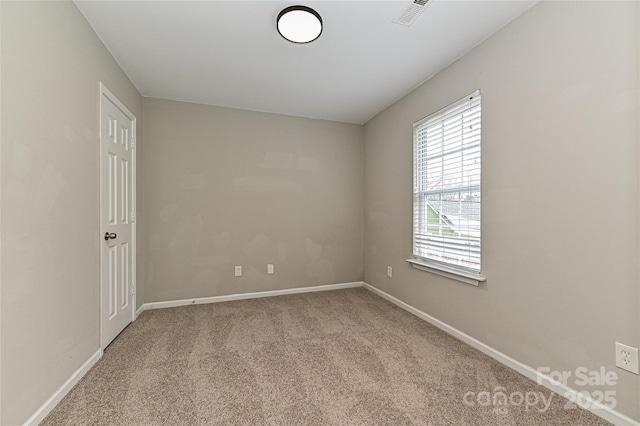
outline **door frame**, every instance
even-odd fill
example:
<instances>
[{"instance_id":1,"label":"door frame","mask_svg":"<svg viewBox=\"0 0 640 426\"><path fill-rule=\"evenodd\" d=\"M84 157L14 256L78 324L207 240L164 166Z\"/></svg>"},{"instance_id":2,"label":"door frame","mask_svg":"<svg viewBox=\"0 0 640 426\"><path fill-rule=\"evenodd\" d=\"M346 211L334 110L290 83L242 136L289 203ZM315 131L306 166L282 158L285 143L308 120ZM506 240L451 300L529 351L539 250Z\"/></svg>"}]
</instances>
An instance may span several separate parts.
<instances>
[{"instance_id":1,"label":"door frame","mask_svg":"<svg viewBox=\"0 0 640 426\"><path fill-rule=\"evenodd\" d=\"M102 183L103 168L102 157L102 150L104 142L102 136L103 124L102 120L103 104L107 99L120 109L131 122L132 126L131 161L131 211L134 215L135 219L130 221L132 227L131 244L131 293L132 313L131 322L135 321L137 309L136 305L137 285L136 272L137 274L137 240L136 236L137 230L137 208L136 204L137 184L136 180L137 160L137 119L133 113L105 86L103 82L99 82L99 106L98 127L99 145L98 160L99 164L98 173L98 185L99 213L98 217L99 223L99 237L105 232L102 228L103 218ZM103 304L102 295L103 282L102 277L102 262L105 246L101 238L98 239L99 249L99 315L100 331L99 336L100 342L100 351L104 352L103 341L103 315L102 308Z\"/></svg>"}]
</instances>

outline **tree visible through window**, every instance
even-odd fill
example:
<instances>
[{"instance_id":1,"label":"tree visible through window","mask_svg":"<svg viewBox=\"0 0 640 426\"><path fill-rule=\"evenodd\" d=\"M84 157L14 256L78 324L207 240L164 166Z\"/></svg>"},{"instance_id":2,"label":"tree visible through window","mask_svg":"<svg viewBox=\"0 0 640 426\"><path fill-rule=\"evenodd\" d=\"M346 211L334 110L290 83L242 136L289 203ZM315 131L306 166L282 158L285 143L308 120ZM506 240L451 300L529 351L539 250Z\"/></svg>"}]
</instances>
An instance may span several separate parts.
<instances>
[{"instance_id":1,"label":"tree visible through window","mask_svg":"<svg viewBox=\"0 0 640 426\"><path fill-rule=\"evenodd\" d=\"M414 245L414 256L419 259L473 272L480 273L481 246L481 99L479 90L461 100L437 112L414 124L414 223L413 227Z\"/></svg>"}]
</instances>

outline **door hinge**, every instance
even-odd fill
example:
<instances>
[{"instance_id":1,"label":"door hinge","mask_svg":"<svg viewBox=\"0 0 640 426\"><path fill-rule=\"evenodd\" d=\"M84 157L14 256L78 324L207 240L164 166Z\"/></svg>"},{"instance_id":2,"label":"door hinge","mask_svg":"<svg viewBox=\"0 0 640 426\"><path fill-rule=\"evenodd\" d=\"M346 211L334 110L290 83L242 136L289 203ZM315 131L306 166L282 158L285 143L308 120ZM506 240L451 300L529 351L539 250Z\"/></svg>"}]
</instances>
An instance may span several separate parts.
<instances>
[{"instance_id":1,"label":"door hinge","mask_svg":"<svg viewBox=\"0 0 640 426\"><path fill-rule=\"evenodd\" d=\"M130 218L131 222L135 222L136 220L136 213L132 211L130 215Z\"/></svg>"},{"instance_id":2,"label":"door hinge","mask_svg":"<svg viewBox=\"0 0 640 426\"><path fill-rule=\"evenodd\" d=\"M136 140L137 139L133 138L131 140L131 148L134 149L136 148Z\"/></svg>"}]
</instances>

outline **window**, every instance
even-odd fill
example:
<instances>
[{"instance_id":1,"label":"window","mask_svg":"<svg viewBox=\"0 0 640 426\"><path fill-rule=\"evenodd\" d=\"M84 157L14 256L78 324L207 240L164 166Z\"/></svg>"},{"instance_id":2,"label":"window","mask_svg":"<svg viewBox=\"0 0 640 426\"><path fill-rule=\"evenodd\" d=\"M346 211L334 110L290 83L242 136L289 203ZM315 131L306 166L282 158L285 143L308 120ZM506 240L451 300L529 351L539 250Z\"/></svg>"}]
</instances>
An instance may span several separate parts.
<instances>
[{"instance_id":1,"label":"window","mask_svg":"<svg viewBox=\"0 0 640 426\"><path fill-rule=\"evenodd\" d=\"M435 267L441 266L465 273L480 274L481 258L481 104L480 90L414 124L414 158L413 253L415 258Z\"/></svg>"}]
</instances>

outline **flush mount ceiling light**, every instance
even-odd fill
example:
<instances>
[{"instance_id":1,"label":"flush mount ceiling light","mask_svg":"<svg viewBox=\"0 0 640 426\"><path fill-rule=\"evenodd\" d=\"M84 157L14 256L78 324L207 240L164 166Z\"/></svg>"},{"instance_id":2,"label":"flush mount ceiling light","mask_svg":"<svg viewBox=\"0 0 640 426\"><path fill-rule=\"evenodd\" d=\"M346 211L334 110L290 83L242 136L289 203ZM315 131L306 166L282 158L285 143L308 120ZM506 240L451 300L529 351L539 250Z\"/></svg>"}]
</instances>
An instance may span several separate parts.
<instances>
[{"instance_id":1,"label":"flush mount ceiling light","mask_svg":"<svg viewBox=\"0 0 640 426\"><path fill-rule=\"evenodd\" d=\"M316 11L308 7L299 5L285 8L279 14L277 18L277 29L281 36L290 42L302 44L311 42L317 39L322 32L322 19Z\"/></svg>"}]
</instances>

